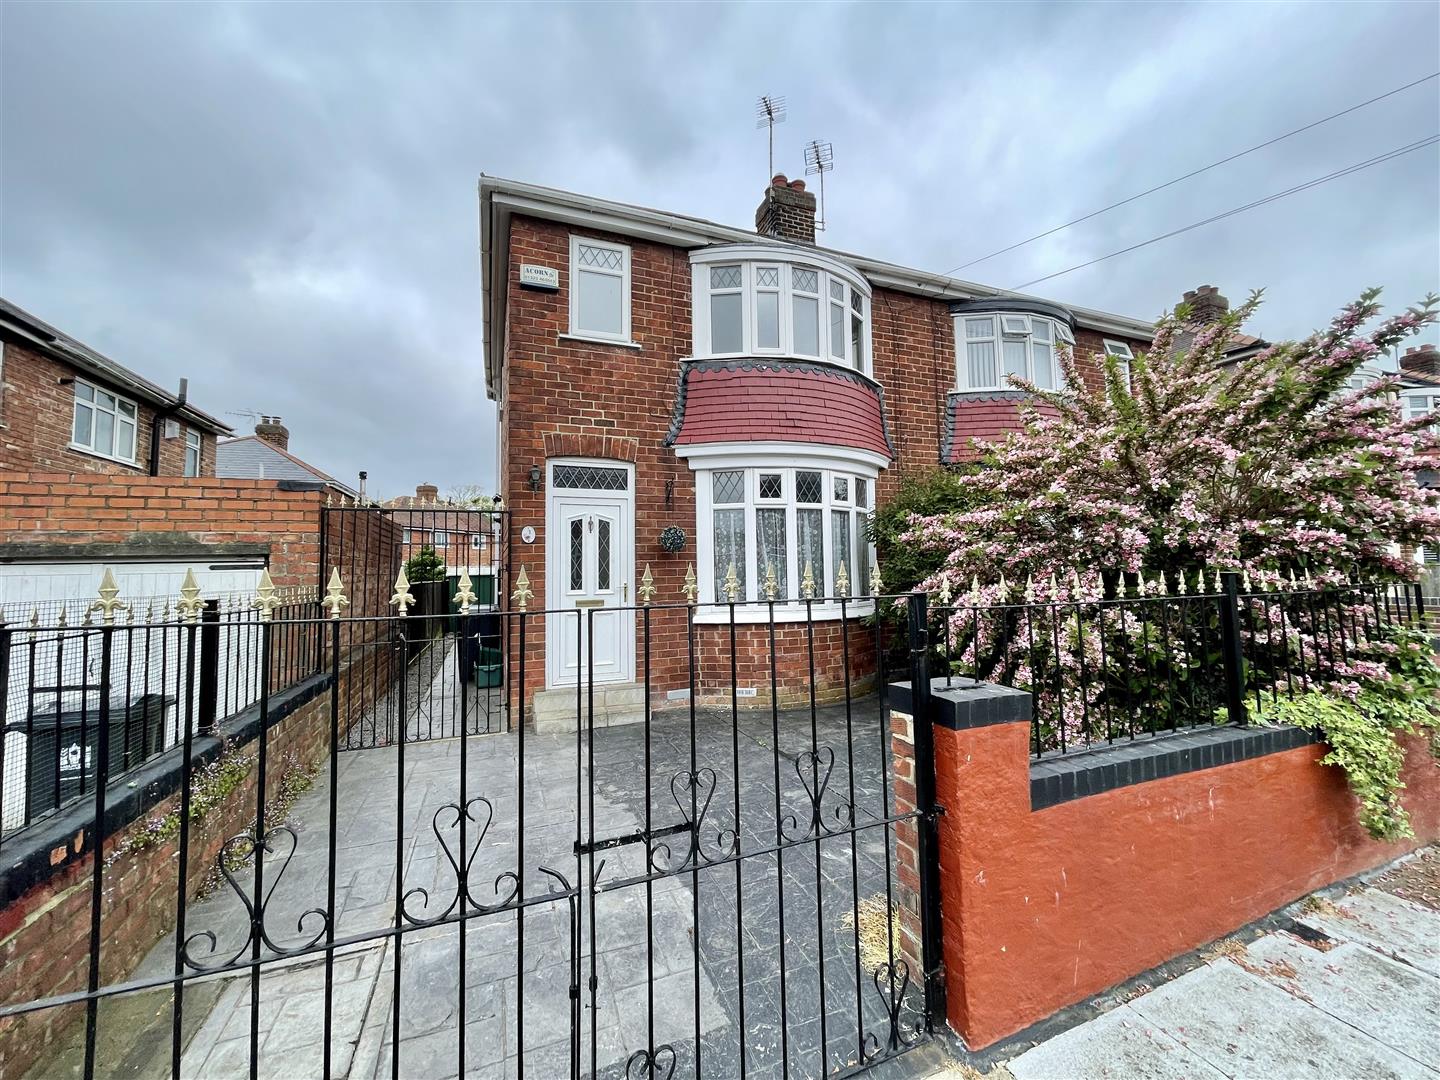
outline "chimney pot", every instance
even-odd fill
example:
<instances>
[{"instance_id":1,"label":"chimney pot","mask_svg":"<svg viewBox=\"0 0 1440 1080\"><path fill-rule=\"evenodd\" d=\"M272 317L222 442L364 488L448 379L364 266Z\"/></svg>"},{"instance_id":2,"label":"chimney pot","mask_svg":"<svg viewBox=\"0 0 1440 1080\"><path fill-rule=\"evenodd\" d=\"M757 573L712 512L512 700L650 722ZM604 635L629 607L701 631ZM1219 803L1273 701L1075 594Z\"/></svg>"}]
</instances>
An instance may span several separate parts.
<instances>
[{"instance_id":1,"label":"chimney pot","mask_svg":"<svg viewBox=\"0 0 1440 1080\"><path fill-rule=\"evenodd\" d=\"M783 174L776 174L764 195L755 215L756 231L762 235L791 241L815 244L816 197L807 191L803 180L788 181Z\"/></svg>"},{"instance_id":2,"label":"chimney pot","mask_svg":"<svg viewBox=\"0 0 1440 1080\"><path fill-rule=\"evenodd\" d=\"M1186 291L1183 295L1183 302L1190 307L1190 323L1195 324L1206 324L1216 321L1225 315L1229 309L1228 299L1219 293L1218 288L1212 285L1202 285L1194 289Z\"/></svg>"},{"instance_id":3,"label":"chimney pot","mask_svg":"<svg viewBox=\"0 0 1440 1080\"><path fill-rule=\"evenodd\" d=\"M438 498L439 490L437 485L423 483L416 486L416 499L420 501L433 501Z\"/></svg>"}]
</instances>

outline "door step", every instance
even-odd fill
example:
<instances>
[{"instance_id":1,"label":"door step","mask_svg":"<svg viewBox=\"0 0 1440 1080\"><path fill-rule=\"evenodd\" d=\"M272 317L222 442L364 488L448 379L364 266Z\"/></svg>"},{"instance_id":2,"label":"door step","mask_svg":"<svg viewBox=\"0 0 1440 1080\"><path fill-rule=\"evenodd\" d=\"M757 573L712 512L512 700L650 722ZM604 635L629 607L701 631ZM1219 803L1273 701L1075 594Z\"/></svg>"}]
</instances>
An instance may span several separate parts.
<instances>
[{"instance_id":1,"label":"door step","mask_svg":"<svg viewBox=\"0 0 1440 1080\"><path fill-rule=\"evenodd\" d=\"M574 733L581 723L589 725L591 713L591 690L585 687L578 693L574 686L543 690L535 693L531 710L534 731L538 734ZM593 727L598 728L643 723L645 718L644 684L635 683L596 684L593 689Z\"/></svg>"}]
</instances>

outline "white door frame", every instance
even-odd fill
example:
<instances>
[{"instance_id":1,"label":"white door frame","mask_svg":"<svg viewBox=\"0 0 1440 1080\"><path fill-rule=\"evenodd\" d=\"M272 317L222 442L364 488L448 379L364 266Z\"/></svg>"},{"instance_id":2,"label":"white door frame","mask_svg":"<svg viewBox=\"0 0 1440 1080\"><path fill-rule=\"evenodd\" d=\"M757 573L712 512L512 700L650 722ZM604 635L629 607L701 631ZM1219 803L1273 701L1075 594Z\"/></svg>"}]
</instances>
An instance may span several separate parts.
<instances>
[{"instance_id":1,"label":"white door frame","mask_svg":"<svg viewBox=\"0 0 1440 1080\"><path fill-rule=\"evenodd\" d=\"M635 466L631 463L612 459L581 457L555 457L545 462L546 500L545 533L545 605L548 611L546 622L546 686L551 687L575 686L577 679L564 675L562 650L557 646L563 639L561 620L576 616L563 614L566 577L562 562L564 539L558 526L557 504L621 503L622 515L617 542L620 546L618 560L623 608L630 608L619 616L618 671L614 674L595 677L595 682L630 683L635 679L635 525ZM557 489L553 481L555 467L566 465L624 469L627 475L626 489L622 491L569 488Z\"/></svg>"}]
</instances>

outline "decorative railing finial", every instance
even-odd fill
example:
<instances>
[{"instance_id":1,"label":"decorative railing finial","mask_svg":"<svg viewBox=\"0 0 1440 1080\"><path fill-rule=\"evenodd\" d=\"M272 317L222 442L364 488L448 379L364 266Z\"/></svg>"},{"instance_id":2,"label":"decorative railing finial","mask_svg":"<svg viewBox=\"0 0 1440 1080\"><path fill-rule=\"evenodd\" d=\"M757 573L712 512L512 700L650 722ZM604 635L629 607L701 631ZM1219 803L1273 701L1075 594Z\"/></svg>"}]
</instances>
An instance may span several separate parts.
<instances>
[{"instance_id":1,"label":"decorative railing finial","mask_svg":"<svg viewBox=\"0 0 1440 1080\"><path fill-rule=\"evenodd\" d=\"M282 601L267 568L263 570L257 587L257 594L250 606L258 610L260 621L271 621L274 609L282 605Z\"/></svg>"},{"instance_id":2,"label":"decorative railing finial","mask_svg":"<svg viewBox=\"0 0 1440 1080\"><path fill-rule=\"evenodd\" d=\"M809 600L815 597L816 584L811 561L807 559L801 581L801 598Z\"/></svg>"},{"instance_id":3,"label":"decorative railing finial","mask_svg":"<svg viewBox=\"0 0 1440 1080\"><path fill-rule=\"evenodd\" d=\"M511 595L511 599L517 610L523 612L527 610L528 604L534 595L525 569L522 564L514 583L514 588Z\"/></svg>"},{"instance_id":4,"label":"decorative railing finial","mask_svg":"<svg viewBox=\"0 0 1440 1080\"><path fill-rule=\"evenodd\" d=\"M656 592L651 566L647 563L641 578L637 592L637 596L642 605L650 605Z\"/></svg>"},{"instance_id":5,"label":"decorative railing finial","mask_svg":"<svg viewBox=\"0 0 1440 1080\"><path fill-rule=\"evenodd\" d=\"M120 591L115 581L112 570L107 566L98 590L99 598L86 609L87 618L91 612L99 611L105 625L109 626L114 624L116 611L121 610L129 610L130 605L118 599Z\"/></svg>"},{"instance_id":6,"label":"decorative railing finial","mask_svg":"<svg viewBox=\"0 0 1440 1080\"><path fill-rule=\"evenodd\" d=\"M402 565L394 584L394 591L389 601L390 605L395 606L400 616L408 616L408 608L416 604L416 599L410 591L410 583Z\"/></svg>"},{"instance_id":7,"label":"decorative railing finial","mask_svg":"<svg viewBox=\"0 0 1440 1080\"><path fill-rule=\"evenodd\" d=\"M881 596L883 591L883 582L878 564L872 562L870 576L871 596L876 597Z\"/></svg>"},{"instance_id":8,"label":"decorative railing finial","mask_svg":"<svg viewBox=\"0 0 1440 1080\"><path fill-rule=\"evenodd\" d=\"M733 558L728 567L724 582L724 591L728 602L735 603L739 593L739 582Z\"/></svg>"},{"instance_id":9,"label":"decorative railing finial","mask_svg":"<svg viewBox=\"0 0 1440 1080\"><path fill-rule=\"evenodd\" d=\"M849 597L851 589L851 583L846 563L842 560L839 565L836 575L835 582L835 590L838 597Z\"/></svg>"},{"instance_id":10,"label":"decorative railing finial","mask_svg":"<svg viewBox=\"0 0 1440 1080\"><path fill-rule=\"evenodd\" d=\"M201 596L201 591L193 572L193 568L188 568L180 589L180 598L177 602L177 609L184 622L191 624L196 623L204 606L204 601Z\"/></svg>"},{"instance_id":11,"label":"decorative railing finial","mask_svg":"<svg viewBox=\"0 0 1440 1080\"><path fill-rule=\"evenodd\" d=\"M328 581L323 606L329 609L331 620L338 620L341 616L343 608L348 607L350 602L345 594L342 580L337 567L332 567L332 573Z\"/></svg>"},{"instance_id":12,"label":"decorative railing finial","mask_svg":"<svg viewBox=\"0 0 1440 1080\"><path fill-rule=\"evenodd\" d=\"M695 604L698 596L698 584L693 563L688 565L686 575L682 587L682 592L690 605Z\"/></svg>"},{"instance_id":13,"label":"decorative railing finial","mask_svg":"<svg viewBox=\"0 0 1440 1080\"><path fill-rule=\"evenodd\" d=\"M772 601L776 600L778 593L778 582L773 561L768 561L767 566L766 573L763 585L764 594L767 601Z\"/></svg>"},{"instance_id":14,"label":"decorative railing finial","mask_svg":"<svg viewBox=\"0 0 1440 1080\"><path fill-rule=\"evenodd\" d=\"M461 615L469 615L472 604L478 599L474 593L471 580L466 569L462 570L453 602L457 604Z\"/></svg>"}]
</instances>

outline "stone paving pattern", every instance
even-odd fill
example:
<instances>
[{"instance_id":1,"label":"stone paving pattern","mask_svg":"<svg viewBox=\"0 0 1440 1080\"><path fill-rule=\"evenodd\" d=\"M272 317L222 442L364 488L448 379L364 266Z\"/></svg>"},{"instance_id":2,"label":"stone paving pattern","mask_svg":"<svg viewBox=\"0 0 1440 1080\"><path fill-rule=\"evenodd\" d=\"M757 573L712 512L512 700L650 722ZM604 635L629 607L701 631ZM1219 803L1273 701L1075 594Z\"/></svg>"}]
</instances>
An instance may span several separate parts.
<instances>
[{"instance_id":1,"label":"stone paving pattern","mask_svg":"<svg viewBox=\"0 0 1440 1080\"><path fill-rule=\"evenodd\" d=\"M748 1076L813 1076L855 1063L861 1045L883 1044L890 1032L884 1003L871 979L873 944L856 966L855 903L886 896L890 854L881 768L887 728L877 697L859 702L810 712L741 711L737 727L725 710L675 711L652 723L647 770L645 726L611 727L585 735L523 735L523 832L519 732L405 746L402 813L396 746L339 754L335 840L337 937L382 931L395 919L397 819L403 822L402 879L408 914L420 920L444 913L455 899L459 844L454 822L464 756L467 799L483 796L467 826L476 902L497 902L511 887L504 876L523 864L527 898L555 885L539 868L556 870L571 886L599 881L592 935L585 888L576 898L581 946L573 949L570 899L472 917L457 924L407 930L400 938L400 1076L457 1077L463 1023L466 1078L516 1077L532 1077L568 1077L576 1051L581 1075L622 1076L628 1057L648 1046L674 1045L677 1077L738 1077L742 1047ZM381 936L337 952L334 968L332 1076L368 1079L391 1076L395 938ZM260 979L259 1074L264 1077L315 1077L321 1074L325 965L311 958L268 965ZM326 907L331 778L324 772L290 812L298 842L283 842L266 858L266 927L282 947L306 940L296 925L308 909ZM703 858L715 858L738 830L743 860L643 882L645 850L632 843L577 857L575 839L629 834L645 826L647 803L654 826L682 823L690 816L689 792L670 780L691 769L705 776L696 798ZM250 979L230 976L184 1053L183 1075L210 1078L249 1075ZM214 932L219 960L244 947L247 925L238 893L224 884L188 911L186 933ZM777 733L780 811L788 835L803 835L812 824L812 791L821 790L821 825L836 834L775 854ZM167 938L152 953L141 975L169 973L175 943ZM580 969L579 1046L572 1046L572 960ZM168 1043L158 1039L156 1060L133 1075L168 1075ZM908 1024L918 1020L919 989L911 985L901 1012ZM666 836L675 864L686 858L689 833ZM857 831L850 833L842 809L853 784ZM157 1018L168 1025L169 991L155 994ZM874 1075L907 1076L902 1057ZM191 939L194 953L209 956L208 941ZM247 890L253 886L253 867L236 876ZM299 924L312 933L322 925L313 914ZM461 1007L460 957L464 955L465 997Z\"/></svg>"}]
</instances>

